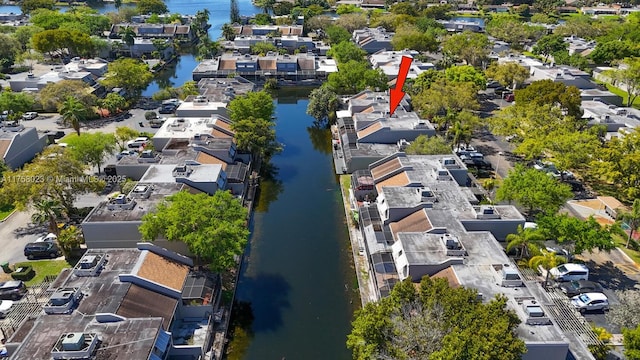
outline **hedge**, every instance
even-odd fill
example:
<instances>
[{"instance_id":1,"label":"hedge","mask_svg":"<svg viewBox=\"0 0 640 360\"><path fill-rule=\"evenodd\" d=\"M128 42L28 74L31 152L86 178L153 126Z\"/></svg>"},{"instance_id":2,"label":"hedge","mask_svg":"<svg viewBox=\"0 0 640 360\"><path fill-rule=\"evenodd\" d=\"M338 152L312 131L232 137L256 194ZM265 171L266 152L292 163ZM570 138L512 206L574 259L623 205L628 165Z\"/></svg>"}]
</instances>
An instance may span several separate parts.
<instances>
[{"instance_id":1,"label":"hedge","mask_svg":"<svg viewBox=\"0 0 640 360\"><path fill-rule=\"evenodd\" d=\"M35 277L35 272L31 266L22 266L20 272L14 271L16 272L11 273L11 277L15 280L29 281Z\"/></svg>"}]
</instances>

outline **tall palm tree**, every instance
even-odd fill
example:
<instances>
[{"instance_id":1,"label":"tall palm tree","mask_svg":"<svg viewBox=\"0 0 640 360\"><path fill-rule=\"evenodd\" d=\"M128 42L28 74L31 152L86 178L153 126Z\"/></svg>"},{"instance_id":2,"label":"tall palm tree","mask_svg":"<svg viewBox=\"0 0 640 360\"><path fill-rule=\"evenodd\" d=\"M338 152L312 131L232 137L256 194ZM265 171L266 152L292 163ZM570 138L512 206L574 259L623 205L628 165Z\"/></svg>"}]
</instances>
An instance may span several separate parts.
<instances>
[{"instance_id":1,"label":"tall palm tree","mask_svg":"<svg viewBox=\"0 0 640 360\"><path fill-rule=\"evenodd\" d=\"M546 271L546 275L545 280L543 286L546 289L548 285L550 274L549 270L559 265L566 263L566 259L562 256L558 255L554 252L543 250L540 255L533 256L528 263L529 267L537 271L538 267L543 267Z\"/></svg>"},{"instance_id":2,"label":"tall palm tree","mask_svg":"<svg viewBox=\"0 0 640 360\"><path fill-rule=\"evenodd\" d=\"M222 25L221 30L222 36L227 40L233 40L235 37L236 33L234 29L229 23L224 23L226 24Z\"/></svg>"},{"instance_id":3,"label":"tall palm tree","mask_svg":"<svg viewBox=\"0 0 640 360\"><path fill-rule=\"evenodd\" d=\"M122 5L122 0L114 0L114 5L117 10L119 10Z\"/></svg>"},{"instance_id":4,"label":"tall palm tree","mask_svg":"<svg viewBox=\"0 0 640 360\"><path fill-rule=\"evenodd\" d=\"M518 249L518 255L521 259L529 257L540 253L540 248L545 239L542 233L538 229L524 228L520 225L517 230L517 233L507 235L506 239L508 243L506 249L507 253L513 249Z\"/></svg>"},{"instance_id":5,"label":"tall palm tree","mask_svg":"<svg viewBox=\"0 0 640 360\"><path fill-rule=\"evenodd\" d=\"M134 57L132 55L132 48L135 42L136 33L135 32L131 27L127 26L125 27L120 29L118 33L118 34L126 45L129 47L130 55L130 57Z\"/></svg>"},{"instance_id":6,"label":"tall palm tree","mask_svg":"<svg viewBox=\"0 0 640 360\"><path fill-rule=\"evenodd\" d=\"M64 208L59 201L50 199L44 199L35 203L34 207L36 211L32 216L31 219L33 223L40 224L48 223L49 231L59 236L59 230L57 225L57 221L59 217L63 214Z\"/></svg>"},{"instance_id":7,"label":"tall palm tree","mask_svg":"<svg viewBox=\"0 0 640 360\"><path fill-rule=\"evenodd\" d=\"M64 102L60 108L59 112L62 116L63 123L66 125L71 125L76 132L79 137L80 133L80 121L86 119L87 113L87 108L80 101L70 95Z\"/></svg>"},{"instance_id":8,"label":"tall palm tree","mask_svg":"<svg viewBox=\"0 0 640 360\"><path fill-rule=\"evenodd\" d=\"M630 231L627 240L626 244L626 248L629 248L630 241L632 240L635 231L640 225L640 199L635 199L633 203L632 207L630 211L624 212L618 215L617 219L622 222L626 223L630 227Z\"/></svg>"},{"instance_id":9,"label":"tall palm tree","mask_svg":"<svg viewBox=\"0 0 640 360\"><path fill-rule=\"evenodd\" d=\"M465 125L460 121L456 121L447 131L448 137L452 139L452 146L457 149L461 143L468 143L472 136L472 132L469 126Z\"/></svg>"}]
</instances>

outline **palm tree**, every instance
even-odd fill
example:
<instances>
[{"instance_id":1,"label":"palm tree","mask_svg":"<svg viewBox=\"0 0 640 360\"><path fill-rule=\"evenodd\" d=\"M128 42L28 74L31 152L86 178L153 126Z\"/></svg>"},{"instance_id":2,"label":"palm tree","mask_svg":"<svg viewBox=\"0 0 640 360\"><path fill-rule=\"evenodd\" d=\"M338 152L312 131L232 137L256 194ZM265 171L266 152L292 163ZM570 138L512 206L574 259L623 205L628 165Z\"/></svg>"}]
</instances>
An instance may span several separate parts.
<instances>
[{"instance_id":1,"label":"palm tree","mask_svg":"<svg viewBox=\"0 0 640 360\"><path fill-rule=\"evenodd\" d=\"M471 140L472 134L471 129L460 121L456 121L447 131L448 137L452 139L452 146L457 149L462 142L467 143Z\"/></svg>"},{"instance_id":2,"label":"palm tree","mask_svg":"<svg viewBox=\"0 0 640 360\"><path fill-rule=\"evenodd\" d=\"M130 53L130 57L134 57L132 55L132 48L135 42L136 33L135 32L131 27L127 26L125 27L120 29L118 33L118 34L124 42L129 47Z\"/></svg>"},{"instance_id":3,"label":"palm tree","mask_svg":"<svg viewBox=\"0 0 640 360\"><path fill-rule=\"evenodd\" d=\"M87 108L80 101L70 95L64 102L60 108L59 112L62 116L63 123L66 125L71 125L76 132L79 137L80 133L80 121L86 119L87 113Z\"/></svg>"},{"instance_id":4,"label":"palm tree","mask_svg":"<svg viewBox=\"0 0 640 360\"><path fill-rule=\"evenodd\" d=\"M545 239L542 233L536 229L526 228L526 229L519 225L516 233L507 235L506 239L508 243L506 249L507 253L513 249L518 249L518 256L521 258L529 258L531 255L540 254L540 248Z\"/></svg>"},{"instance_id":5,"label":"palm tree","mask_svg":"<svg viewBox=\"0 0 640 360\"><path fill-rule=\"evenodd\" d=\"M554 252L543 250L540 255L533 256L528 263L529 267L536 270L540 267L544 268L546 271L546 276L543 286L546 290L548 285L550 274L549 270L562 264L566 263L566 259L562 256L558 255Z\"/></svg>"},{"instance_id":6,"label":"palm tree","mask_svg":"<svg viewBox=\"0 0 640 360\"><path fill-rule=\"evenodd\" d=\"M627 212L623 212L618 215L617 219L622 222L629 226L630 229L625 248L629 248L630 241L632 240L634 232L640 225L640 199L635 199L632 206L631 210Z\"/></svg>"},{"instance_id":7,"label":"palm tree","mask_svg":"<svg viewBox=\"0 0 640 360\"><path fill-rule=\"evenodd\" d=\"M83 234L80 229L72 225L67 228L61 231L58 238L58 242L63 253L68 260L72 254L73 250L79 248L84 242Z\"/></svg>"},{"instance_id":8,"label":"palm tree","mask_svg":"<svg viewBox=\"0 0 640 360\"><path fill-rule=\"evenodd\" d=\"M64 208L59 201L50 199L44 199L35 203L34 207L36 211L32 216L31 219L33 223L40 224L48 223L49 231L54 234L59 235L59 229L57 225L57 219L63 214Z\"/></svg>"},{"instance_id":9,"label":"palm tree","mask_svg":"<svg viewBox=\"0 0 640 360\"><path fill-rule=\"evenodd\" d=\"M226 40L230 40L229 41L234 39L236 35L235 29L228 23L225 23L221 28L222 35Z\"/></svg>"}]
</instances>

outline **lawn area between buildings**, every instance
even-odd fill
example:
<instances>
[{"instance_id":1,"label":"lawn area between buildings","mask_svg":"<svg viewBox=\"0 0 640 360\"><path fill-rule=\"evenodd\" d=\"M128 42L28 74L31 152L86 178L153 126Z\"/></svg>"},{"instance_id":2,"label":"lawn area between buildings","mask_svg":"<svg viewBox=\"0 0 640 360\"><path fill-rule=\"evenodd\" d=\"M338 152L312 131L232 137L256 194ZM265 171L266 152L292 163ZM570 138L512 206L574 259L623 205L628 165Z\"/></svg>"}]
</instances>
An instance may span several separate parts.
<instances>
[{"instance_id":1,"label":"lawn area between buildings","mask_svg":"<svg viewBox=\"0 0 640 360\"><path fill-rule=\"evenodd\" d=\"M4 221L15 209L15 207L14 206L9 204L10 205L0 205L0 221Z\"/></svg>"},{"instance_id":2,"label":"lawn area between buildings","mask_svg":"<svg viewBox=\"0 0 640 360\"><path fill-rule=\"evenodd\" d=\"M36 261L31 261L14 264L14 270L22 266L31 266L35 272L34 278L24 283L28 286L36 285L42 283L45 277L49 275L56 276L65 268L69 268L72 266L65 260L40 260Z\"/></svg>"},{"instance_id":3,"label":"lawn area between buildings","mask_svg":"<svg viewBox=\"0 0 640 360\"><path fill-rule=\"evenodd\" d=\"M65 143L69 141L69 140L78 136L77 133L73 132L71 132L60 139L59 138L58 143Z\"/></svg>"},{"instance_id":4,"label":"lawn area between buildings","mask_svg":"<svg viewBox=\"0 0 640 360\"><path fill-rule=\"evenodd\" d=\"M631 248L626 248L627 238L619 235L614 234L613 237L614 241L618 247L620 249L633 260L636 264L640 265L640 252L634 250L630 247Z\"/></svg>"},{"instance_id":5,"label":"lawn area between buildings","mask_svg":"<svg viewBox=\"0 0 640 360\"><path fill-rule=\"evenodd\" d=\"M606 84L607 89L611 92L619 96L623 99L623 105L627 106L626 105L628 100L628 96L627 92L612 85L608 84ZM634 100L632 107L637 108L635 109L640 109L640 97L639 97Z\"/></svg>"}]
</instances>

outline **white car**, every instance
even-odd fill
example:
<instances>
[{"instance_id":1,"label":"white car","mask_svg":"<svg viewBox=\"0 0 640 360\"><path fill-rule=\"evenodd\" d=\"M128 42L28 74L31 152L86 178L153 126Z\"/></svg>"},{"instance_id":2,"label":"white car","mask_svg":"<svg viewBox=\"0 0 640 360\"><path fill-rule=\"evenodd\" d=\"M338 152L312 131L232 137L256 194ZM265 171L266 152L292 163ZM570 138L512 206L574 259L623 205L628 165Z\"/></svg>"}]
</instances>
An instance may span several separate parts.
<instances>
[{"instance_id":1,"label":"white car","mask_svg":"<svg viewBox=\"0 0 640 360\"><path fill-rule=\"evenodd\" d=\"M25 120L32 120L38 117L38 113L36 112L27 112L21 117Z\"/></svg>"},{"instance_id":2,"label":"white car","mask_svg":"<svg viewBox=\"0 0 640 360\"><path fill-rule=\"evenodd\" d=\"M120 160L124 157L137 154L137 152L133 150L124 150L117 154L115 159Z\"/></svg>"},{"instance_id":3,"label":"white car","mask_svg":"<svg viewBox=\"0 0 640 360\"><path fill-rule=\"evenodd\" d=\"M57 240L57 236L56 235L52 233L48 233L47 235L44 235L36 239L35 242L54 242Z\"/></svg>"},{"instance_id":4,"label":"white car","mask_svg":"<svg viewBox=\"0 0 640 360\"><path fill-rule=\"evenodd\" d=\"M0 302L0 318L5 318L9 313L11 309L14 304L14 301L8 300L3 300L1 301Z\"/></svg>"},{"instance_id":5,"label":"white car","mask_svg":"<svg viewBox=\"0 0 640 360\"><path fill-rule=\"evenodd\" d=\"M571 304L578 310L582 313L589 311L605 311L609 310L609 305L608 298L602 293L593 292L591 293L586 293L575 296L571 300Z\"/></svg>"}]
</instances>

